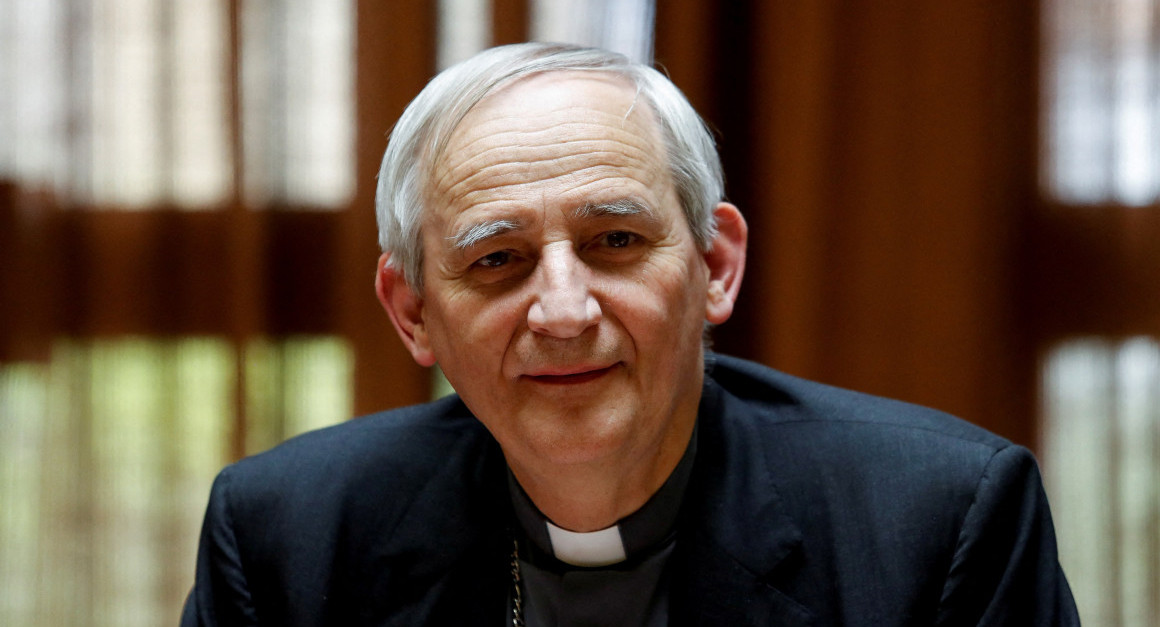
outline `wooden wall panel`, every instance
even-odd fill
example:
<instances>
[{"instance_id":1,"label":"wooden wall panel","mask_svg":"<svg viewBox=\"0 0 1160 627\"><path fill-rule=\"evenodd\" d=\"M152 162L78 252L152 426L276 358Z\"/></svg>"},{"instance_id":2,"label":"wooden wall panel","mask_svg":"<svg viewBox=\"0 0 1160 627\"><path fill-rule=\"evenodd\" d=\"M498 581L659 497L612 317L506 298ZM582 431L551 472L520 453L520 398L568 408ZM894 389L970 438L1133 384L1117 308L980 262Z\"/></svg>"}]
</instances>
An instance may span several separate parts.
<instances>
[{"instance_id":1,"label":"wooden wall panel","mask_svg":"<svg viewBox=\"0 0 1160 627\"><path fill-rule=\"evenodd\" d=\"M341 288L342 333L351 340L356 350L355 409L358 414L423 401L429 397L429 372L416 366L393 330L374 293L373 280L379 252L373 206L376 176L390 129L411 98L418 93L434 73L436 3L419 0L378 1L360 0L357 4L357 189L351 211L347 211L339 231L343 256L336 282Z\"/></svg>"},{"instance_id":2,"label":"wooden wall panel","mask_svg":"<svg viewBox=\"0 0 1160 627\"><path fill-rule=\"evenodd\" d=\"M59 260L52 257L44 243L51 235L50 211L52 198L25 194L14 184L0 181L0 363L8 361L36 361L48 359L53 326L51 313L58 283L54 278L59 272Z\"/></svg>"},{"instance_id":3,"label":"wooden wall panel","mask_svg":"<svg viewBox=\"0 0 1160 627\"><path fill-rule=\"evenodd\" d=\"M718 347L811 378L946 409L1027 444L1034 442L1034 342L1028 340L1026 309L1022 308L1024 228L1035 207L1036 12L1022 3L822 1L746 3L712 14L695 38L733 46L725 58L677 50L671 27L701 18L697 5L658 3L658 59L666 63L679 86L687 81L701 109L723 136L720 141L730 197L741 207L751 225L750 265L736 316L717 332Z\"/></svg>"},{"instance_id":4,"label":"wooden wall panel","mask_svg":"<svg viewBox=\"0 0 1160 627\"><path fill-rule=\"evenodd\" d=\"M530 12L528 0L492 0L492 45L501 45L523 42L528 40L530 31Z\"/></svg>"}]
</instances>

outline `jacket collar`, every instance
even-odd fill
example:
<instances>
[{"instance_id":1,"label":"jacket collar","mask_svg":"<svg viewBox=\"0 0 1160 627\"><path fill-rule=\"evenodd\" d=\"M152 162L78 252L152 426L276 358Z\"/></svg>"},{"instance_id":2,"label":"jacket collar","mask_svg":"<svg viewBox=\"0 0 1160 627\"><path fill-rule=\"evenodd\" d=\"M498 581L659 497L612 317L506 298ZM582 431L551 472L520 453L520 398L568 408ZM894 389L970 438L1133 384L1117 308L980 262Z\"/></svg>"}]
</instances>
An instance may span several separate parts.
<instances>
[{"instance_id":1,"label":"jacket collar","mask_svg":"<svg viewBox=\"0 0 1160 627\"><path fill-rule=\"evenodd\" d=\"M802 627L816 623L813 613L793 599L789 591L799 572L803 533L782 505L759 432L747 415L752 411L707 376L699 410L697 450L681 512L676 548L673 555L670 612L670 625L775 625ZM364 575L383 572L355 582L363 602L397 597L399 586L426 588L427 595L415 589L417 604L403 614L446 617L452 624L467 616L495 616L501 625L509 582L510 526L515 522L506 490L506 468L499 447L489 436L478 433L459 442L466 444L451 457L469 461L462 470L474 485L468 493L433 482L426 491L433 499L417 498L405 515L358 558ZM400 556L415 557L409 582L386 576L400 566ZM372 615L395 614L399 609L376 608ZM432 551L432 537L444 539L439 550ZM460 426L468 432L483 429L477 424ZM381 587L395 587L394 594Z\"/></svg>"}]
</instances>

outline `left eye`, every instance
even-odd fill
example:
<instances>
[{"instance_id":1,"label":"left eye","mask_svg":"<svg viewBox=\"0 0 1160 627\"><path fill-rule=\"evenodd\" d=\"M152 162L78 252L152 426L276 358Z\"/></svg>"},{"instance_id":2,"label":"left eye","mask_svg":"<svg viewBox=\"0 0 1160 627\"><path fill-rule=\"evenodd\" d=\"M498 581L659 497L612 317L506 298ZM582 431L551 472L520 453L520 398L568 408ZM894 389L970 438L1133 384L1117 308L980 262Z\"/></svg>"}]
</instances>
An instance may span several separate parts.
<instances>
[{"instance_id":1,"label":"left eye","mask_svg":"<svg viewBox=\"0 0 1160 627\"><path fill-rule=\"evenodd\" d=\"M624 248L636 242L638 236L630 232L618 231L613 231L602 236L602 243L611 248Z\"/></svg>"}]
</instances>

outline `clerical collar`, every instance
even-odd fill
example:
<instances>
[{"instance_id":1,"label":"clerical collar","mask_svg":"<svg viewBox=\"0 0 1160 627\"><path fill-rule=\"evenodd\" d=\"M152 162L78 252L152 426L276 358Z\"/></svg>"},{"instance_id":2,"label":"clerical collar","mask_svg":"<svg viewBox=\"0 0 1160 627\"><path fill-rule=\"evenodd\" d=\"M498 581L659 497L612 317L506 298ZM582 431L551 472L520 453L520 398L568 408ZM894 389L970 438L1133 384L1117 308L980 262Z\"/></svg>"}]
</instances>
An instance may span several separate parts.
<instances>
[{"instance_id":1,"label":"clerical collar","mask_svg":"<svg viewBox=\"0 0 1160 627\"><path fill-rule=\"evenodd\" d=\"M517 520L536 550L567 564L582 567L603 567L621 563L651 553L671 539L676 527L677 518L692 468L696 447L696 428L683 456L666 481L642 507L606 529L584 533L568 531L555 525L539 511L509 469L508 476L509 490Z\"/></svg>"}]
</instances>

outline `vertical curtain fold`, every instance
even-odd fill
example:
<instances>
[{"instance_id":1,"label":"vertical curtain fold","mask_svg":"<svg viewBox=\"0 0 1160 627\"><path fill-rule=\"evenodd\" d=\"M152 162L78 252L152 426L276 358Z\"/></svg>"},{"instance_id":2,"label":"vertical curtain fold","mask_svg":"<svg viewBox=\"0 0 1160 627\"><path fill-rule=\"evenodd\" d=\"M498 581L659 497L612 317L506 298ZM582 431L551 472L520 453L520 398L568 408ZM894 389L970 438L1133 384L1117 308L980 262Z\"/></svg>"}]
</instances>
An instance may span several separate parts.
<instances>
[{"instance_id":1,"label":"vertical curtain fold","mask_svg":"<svg viewBox=\"0 0 1160 627\"><path fill-rule=\"evenodd\" d=\"M1022 226L1035 204L1036 11L1025 3L823 2L739 3L708 13L696 2L658 3L657 57L718 129L730 196L751 223L750 266L736 317L718 331L718 347L812 378L940 407L1028 444L1034 442L1034 348L1023 339L1025 321L1017 307ZM683 47L680 26L699 23L691 38L721 49L698 56Z\"/></svg>"}]
</instances>

